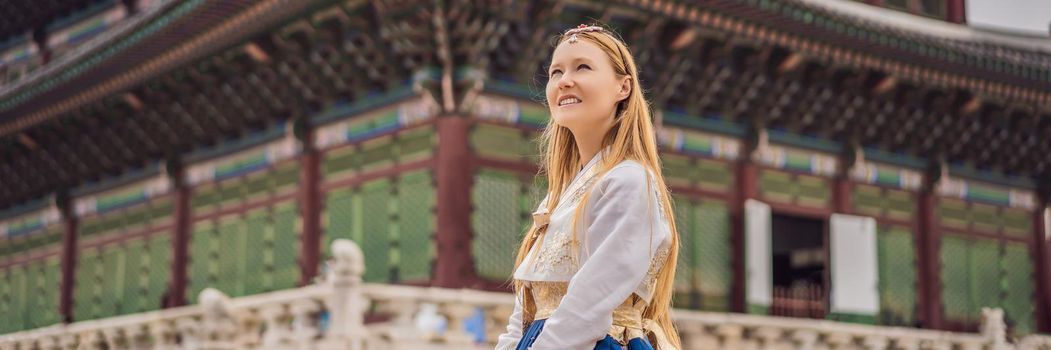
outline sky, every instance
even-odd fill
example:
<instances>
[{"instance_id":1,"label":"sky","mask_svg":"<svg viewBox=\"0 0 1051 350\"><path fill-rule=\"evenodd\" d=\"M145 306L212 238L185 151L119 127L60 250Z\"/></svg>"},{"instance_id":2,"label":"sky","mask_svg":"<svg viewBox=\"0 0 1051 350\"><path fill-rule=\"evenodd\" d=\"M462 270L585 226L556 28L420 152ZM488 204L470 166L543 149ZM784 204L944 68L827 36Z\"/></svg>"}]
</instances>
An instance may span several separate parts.
<instances>
[{"instance_id":1,"label":"sky","mask_svg":"<svg viewBox=\"0 0 1051 350\"><path fill-rule=\"evenodd\" d=\"M968 24L977 27L998 29L1048 37L1051 25L1051 0L965 0L966 6L966 15Z\"/></svg>"}]
</instances>

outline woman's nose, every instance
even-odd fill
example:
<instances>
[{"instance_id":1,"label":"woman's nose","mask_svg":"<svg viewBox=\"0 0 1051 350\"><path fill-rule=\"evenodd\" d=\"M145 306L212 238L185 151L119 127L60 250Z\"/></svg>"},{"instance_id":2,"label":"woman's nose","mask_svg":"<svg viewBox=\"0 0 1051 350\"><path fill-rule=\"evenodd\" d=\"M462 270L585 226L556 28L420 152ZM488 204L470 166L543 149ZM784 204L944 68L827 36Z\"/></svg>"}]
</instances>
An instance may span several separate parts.
<instances>
[{"instance_id":1,"label":"woman's nose","mask_svg":"<svg viewBox=\"0 0 1051 350\"><path fill-rule=\"evenodd\" d=\"M573 86L574 85L574 81L573 80L569 74L563 74L559 79L558 83L558 87L561 88L568 88Z\"/></svg>"}]
</instances>

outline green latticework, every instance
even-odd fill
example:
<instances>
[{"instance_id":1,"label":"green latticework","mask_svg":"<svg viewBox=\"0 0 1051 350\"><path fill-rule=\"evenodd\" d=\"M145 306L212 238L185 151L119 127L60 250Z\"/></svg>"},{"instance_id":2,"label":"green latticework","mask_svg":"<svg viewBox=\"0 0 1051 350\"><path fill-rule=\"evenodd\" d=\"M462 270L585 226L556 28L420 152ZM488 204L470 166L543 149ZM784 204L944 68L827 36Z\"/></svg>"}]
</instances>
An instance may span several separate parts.
<instances>
[{"instance_id":1,"label":"green latticework","mask_svg":"<svg viewBox=\"0 0 1051 350\"><path fill-rule=\"evenodd\" d=\"M966 228L970 220L970 215L967 207L967 203L961 200L945 198L940 198L937 209L938 217L942 225L957 228Z\"/></svg>"},{"instance_id":2,"label":"green latticework","mask_svg":"<svg viewBox=\"0 0 1051 350\"><path fill-rule=\"evenodd\" d=\"M729 218L725 202L703 201L699 203L682 197L676 197L675 202L676 222L680 237L680 249L676 277L676 288L679 299L676 306L695 308L712 311L726 311L729 307L729 292L731 278L729 228Z\"/></svg>"},{"instance_id":3,"label":"green latticework","mask_svg":"<svg viewBox=\"0 0 1051 350\"><path fill-rule=\"evenodd\" d=\"M325 223L325 236L327 240L325 247L329 247L334 240L339 239L349 239L360 243L361 221L361 202L360 193L353 189L348 188L331 192L327 195L325 209L323 216Z\"/></svg>"},{"instance_id":4,"label":"green latticework","mask_svg":"<svg viewBox=\"0 0 1051 350\"><path fill-rule=\"evenodd\" d=\"M662 158L663 174L668 185L681 186L690 186L694 180L693 173L694 166L691 163L691 158L683 156L671 154L663 154Z\"/></svg>"},{"instance_id":5,"label":"green latticework","mask_svg":"<svg viewBox=\"0 0 1051 350\"><path fill-rule=\"evenodd\" d=\"M296 259L298 252L298 207L293 203L286 202L272 207L255 209L245 213L228 215L215 220L194 223L194 232L190 250L189 299L193 300L204 289L210 287L215 288L231 296L249 295L294 287L298 283L299 271Z\"/></svg>"},{"instance_id":6,"label":"green latticework","mask_svg":"<svg viewBox=\"0 0 1051 350\"><path fill-rule=\"evenodd\" d=\"M525 160L526 157L537 152L530 140L530 136L521 130L514 128L481 123L477 123L471 132L470 137L470 144L475 153L481 156L516 161Z\"/></svg>"},{"instance_id":7,"label":"green latticework","mask_svg":"<svg viewBox=\"0 0 1051 350\"><path fill-rule=\"evenodd\" d=\"M969 244L966 239L949 235L941 237L940 248L940 272L942 287L942 301L944 308L945 316L950 319L959 320L966 320L976 317L978 310L974 309L971 300L970 293L971 287L969 266L971 261L969 257Z\"/></svg>"},{"instance_id":8,"label":"green latticework","mask_svg":"<svg viewBox=\"0 0 1051 350\"><path fill-rule=\"evenodd\" d=\"M79 321L97 318L101 314L100 297L102 289L102 274L104 273L100 256L98 250L94 249L88 250L81 250L76 269L74 291L74 318Z\"/></svg>"},{"instance_id":9,"label":"green latticework","mask_svg":"<svg viewBox=\"0 0 1051 350\"><path fill-rule=\"evenodd\" d=\"M60 243L62 238L62 230L61 225L53 225L41 231L32 232L24 236L16 237L10 237L7 239L0 239L0 259L8 255L16 254L26 252L38 248Z\"/></svg>"},{"instance_id":10,"label":"green latticework","mask_svg":"<svg viewBox=\"0 0 1051 350\"><path fill-rule=\"evenodd\" d=\"M1002 226L1005 234L1018 237L1029 237L1032 233L1032 213L1026 211L1021 209L1007 208L1003 208L1001 219Z\"/></svg>"},{"instance_id":11,"label":"green latticework","mask_svg":"<svg viewBox=\"0 0 1051 350\"><path fill-rule=\"evenodd\" d=\"M364 254L366 267L364 278L368 282L388 282L392 279L391 272L392 268L390 256L391 248L391 217L392 213L391 188L389 179L380 179L363 184L361 189L362 207L362 238L358 241Z\"/></svg>"},{"instance_id":12,"label":"green latticework","mask_svg":"<svg viewBox=\"0 0 1051 350\"><path fill-rule=\"evenodd\" d=\"M882 204L885 211L885 215L890 218L907 221L912 220L916 209L916 202L912 193L905 191L887 189Z\"/></svg>"},{"instance_id":13,"label":"green latticework","mask_svg":"<svg viewBox=\"0 0 1051 350\"><path fill-rule=\"evenodd\" d=\"M367 141L362 143L360 150L361 155L360 162L360 166L359 170L364 172L376 170L392 166L396 158L395 151L396 146L391 136L387 136Z\"/></svg>"},{"instance_id":14,"label":"green latticework","mask_svg":"<svg viewBox=\"0 0 1051 350\"><path fill-rule=\"evenodd\" d=\"M230 296L239 296L246 295L243 281L248 278L259 278L259 276L246 276L246 264L245 260L246 254L247 233L243 218L231 215L219 219L216 235L219 250L215 261L218 267L216 284L212 286Z\"/></svg>"},{"instance_id":15,"label":"green latticework","mask_svg":"<svg viewBox=\"0 0 1051 350\"><path fill-rule=\"evenodd\" d=\"M220 202L219 192L216 185L212 184L208 184L194 188L191 204L194 212L208 212L214 210L214 206Z\"/></svg>"},{"instance_id":16,"label":"green latticework","mask_svg":"<svg viewBox=\"0 0 1051 350\"><path fill-rule=\"evenodd\" d=\"M4 311L0 316L0 330L5 333L14 332L26 329L28 322L28 315L26 311L26 305L29 305L29 295L26 269L24 265L9 268L4 271L4 278L0 284L0 311Z\"/></svg>"},{"instance_id":17,"label":"green latticework","mask_svg":"<svg viewBox=\"0 0 1051 350\"><path fill-rule=\"evenodd\" d=\"M859 184L854 187L851 201L854 207L854 210L860 214L871 216L882 216L882 205L883 197L882 190L876 186Z\"/></svg>"},{"instance_id":18,"label":"green latticework","mask_svg":"<svg viewBox=\"0 0 1051 350\"><path fill-rule=\"evenodd\" d=\"M907 230L898 228L880 226L878 234L878 262L880 305L881 310L878 319L879 324L897 326L911 326L915 323L916 301L916 285L915 252L912 233Z\"/></svg>"},{"instance_id":19,"label":"green latticework","mask_svg":"<svg viewBox=\"0 0 1051 350\"><path fill-rule=\"evenodd\" d=\"M118 286L123 288L123 297L119 302L122 307L117 314L121 314L145 311L147 307L160 302L157 300L149 301L145 299L146 295L144 293L149 272L143 261L145 254L145 242L141 239L137 239L124 244L125 252L123 266L123 286Z\"/></svg>"},{"instance_id":20,"label":"green latticework","mask_svg":"<svg viewBox=\"0 0 1051 350\"><path fill-rule=\"evenodd\" d=\"M321 172L325 178L332 178L339 175L351 173L360 166L361 159L361 155L355 147L344 147L325 152L321 166Z\"/></svg>"},{"instance_id":21,"label":"green latticework","mask_svg":"<svg viewBox=\"0 0 1051 350\"><path fill-rule=\"evenodd\" d=\"M102 271L100 281L99 292L96 296L98 301L98 309L96 313L89 315L92 319L108 317L124 313L123 306L125 290L124 288L124 269L125 251L118 246L111 245L100 249Z\"/></svg>"},{"instance_id":22,"label":"green latticework","mask_svg":"<svg viewBox=\"0 0 1051 350\"><path fill-rule=\"evenodd\" d=\"M673 195L674 205L674 213L680 238L680 249L677 263L675 287L677 293L686 294L699 289L700 274L694 262L698 260L698 248L696 228L696 218L694 214L695 204L683 197ZM683 303L681 307L700 307L691 303Z\"/></svg>"},{"instance_id":23,"label":"green latticework","mask_svg":"<svg viewBox=\"0 0 1051 350\"><path fill-rule=\"evenodd\" d=\"M988 232L996 232L1001 224L998 207L984 204L972 203L971 206L971 217L974 230L975 229Z\"/></svg>"},{"instance_id":24,"label":"green latticework","mask_svg":"<svg viewBox=\"0 0 1051 350\"><path fill-rule=\"evenodd\" d=\"M1015 334L1032 334L1035 329L1035 318L1034 279L1032 261L1028 245L1019 243L1006 243L1002 265L1005 274L1002 286L1005 293L1003 305L1007 322L1014 328Z\"/></svg>"},{"instance_id":25,"label":"green latticework","mask_svg":"<svg viewBox=\"0 0 1051 350\"><path fill-rule=\"evenodd\" d=\"M523 214L520 198L523 194L523 184L516 174L493 170L483 169L476 174L472 194L473 211L471 219L474 230L474 237L472 241L472 253L475 259L475 266L481 277L496 281L506 281L511 275L516 254L523 228L521 224Z\"/></svg>"},{"instance_id":26,"label":"green latticework","mask_svg":"<svg viewBox=\"0 0 1051 350\"><path fill-rule=\"evenodd\" d=\"M268 264L266 257L267 253L273 250L273 230L267 230L267 211L263 210L255 210L246 214L243 219L244 220L245 248L243 257L244 261L244 286L243 295L249 295L261 293L266 291L265 285L272 285L272 272L267 269L273 265L272 255Z\"/></svg>"},{"instance_id":27,"label":"green latticework","mask_svg":"<svg viewBox=\"0 0 1051 350\"><path fill-rule=\"evenodd\" d=\"M285 162L274 169L267 175L267 182L271 192L297 187L299 182L300 167L298 162Z\"/></svg>"},{"instance_id":28,"label":"green latticework","mask_svg":"<svg viewBox=\"0 0 1051 350\"><path fill-rule=\"evenodd\" d=\"M270 291L291 288L297 285L300 274L297 260L299 249L298 229L299 211L298 206L292 203L285 203L277 206L272 212L270 229L271 242L265 254L265 261L272 277L272 283L264 283L264 291Z\"/></svg>"},{"instance_id":29,"label":"green latticework","mask_svg":"<svg viewBox=\"0 0 1051 350\"><path fill-rule=\"evenodd\" d=\"M702 309L712 311L729 311L729 301L731 282L731 272L730 217L725 203L713 201L703 201L695 210L697 220L696 224L697 242L695 256L700 275L700 290L702 298Z\"/></svg>"},{"instance_id":30,"label":"green latticework","mask_svg":"<svg viewBox=\"0 0 1051 350\"><path fill-rule=\"evenodd\" d=\"M796 204L813 207L826 207L831 197L831 192L829 183L824 179L814 176L800 175L796 175L795 183L796 185Z\"/></svg>"},{"instance_id":31,"label":"green latticework","mask_svg":"<svg viewBox=\"0 0 1051 350\"><path fill-rule=\"evenodd\" d=\"M161 299L167 291L171 274L171 263L172 245L170 237L164 235L151 237L144 246L145 250L142 255L141 263L145 270L145 276L140 276L144 285L144 293L142 311L152 310L161 307Z\"/></svg>"},{"instance_id":32,"label":"green latticework","mask_svg":"<svg viewBox=\"0 0 1051 350\"><path fill-rule=\"evenodd\" d=\"M398 150L397 154L399 162L404 163L410 162L431 157L436 147L436 134L434 129L430 127L421 127L402 131L397 136Z\"/></svg>"},{"instance_id":33,"label":"green latticework","mask_svg":"<svg viewBox=\"0 0 1051 350\"><path fill-rule=\"evenodd\" d=\"M722 191L728 191L733 184L734 174L728 163L713 160L703 159L697 159L696 165L693 169L693 177L697 180L699 187L709 190L724 192Z\"/></svg>"},{"instance_id":34,"label":"green latticework","mask_svg":"<svg viewBox=\"0 0 1051 350\"><path fill-rule=\"evenodd\" d=\"M773 201L785 203L796 204L803 206L823 208L827 206L831 195L828 182L820 177L796 174L772 170L761 170L759 180L759 188L763 198Z\"/></svg>"},{"instance_id":35,"label":"green latticework","mask_svg":"<svg viewBox=\"0 0 1051 350\"><path fill-rule=\"evenodd\" d=\"M982 307L999 307L1001 299L1001 292L1000 283L1001 279L1000 256L1000 248L997 241L985 239L973 239L969 258L971 279L972 310L976 310L971 318L978 318Z\"/></svg>"},{"instance_id":36,"label":"green latticework","mask_svg":"<svg viewBox=\"0 0 1051 350\"><path fill-rule=\"evenodd\" d=\"M400 281L429 280L431 273L432 260L436 257L436 251L434 247L434 237L435 219L433 213L436 197L435 189L432 183L432 175L428 170L401 175L397 183L397 204L398 260L397 267Z\"/></svg>"},{"instance_id":37,"label":"green latticework","mask_svg":"<svg viewBox=\"0 0 1051 350\"><path fill-rule=\"evenodd\" d=\"M943 301L947 318L954 321L976 325L980 318L980 310L984 307L999 307L1005 310L1008 323L1014 333L1020 335L1029 334L1034 331L1034 300L1033 267L1028 245L1024 243L1005 242L979 237L964 238L950 235L943 237L941 249L942 261Z\"/></svg>"},{"instance_id":38,"label":"green latticework","mask_svg":"<svg viewBox=\"0 0 1051 350\"><path fill-rule=\"evenodd\" d=\"M201 221L193 223L193 233L189 249L190 254L187 298L191 303L195 303L199 292L208 287L216 285L219 267L217 259L219 254L219 247L215 222L210 221Z\"/></svg>"},{"instance_id":39,"label":"green latticework","mask_svg":"<svg viewBox=\"0 0 1051 350\"><path fill-rule=\"evenodd\" d=\"M44 260L28 264L26 268L26 301L23 310L26 319L25 330L47 326L61 322L58 305L60 286L59 276L60 270L59 257L54 256Z\"/></svg>"},{"instance_id":40,"label":"green latticework","mask_svg":"<svg viewBox=\"0 0 1051 350\"><path fill-rule=\"evenodd\" d=\"M776 202L791 203L794 196L794 185L792 177L790 173L768 170L760 171L759 181L759 190L763 197Z\"/></svg>"}]
</instances>

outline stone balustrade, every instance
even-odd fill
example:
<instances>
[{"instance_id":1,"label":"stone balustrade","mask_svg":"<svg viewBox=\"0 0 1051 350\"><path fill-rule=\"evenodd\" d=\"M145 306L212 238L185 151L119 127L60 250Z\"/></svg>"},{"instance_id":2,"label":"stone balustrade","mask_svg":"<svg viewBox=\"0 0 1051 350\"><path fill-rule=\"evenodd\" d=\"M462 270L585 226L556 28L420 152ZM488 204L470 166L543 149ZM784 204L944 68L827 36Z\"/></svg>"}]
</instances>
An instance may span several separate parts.
<instances>
[{"instance_id":1,"label":"stone balustrade","mask_svg":"<svg viewBox=\"0 0 1051 350\"><path fill-rule=\"evenodd\" d=\"M479 291L362 283L364 264L360 248L350 241L338 240L332 245L334 260L329 262L329 271L318 283L305 287L231 299L218 290L208 289L201 292L196 305L48 327L0 336L0 350L88 350L143 349L172 350L295 349L325 350L332 349L364 350L381 349L490 349L512 311L513 300L510 294ZM686 349L916 350L1051 350L1051 336L1029 336L1010 343L1005 335L1002 314L997 308L983 311L983 325L981 334L960 333L852 324L831 321L675 310L674 315ZM468 320L477 320L480 311L486 335L483 341L465 330Z\"/></svg>"}]
</instances>

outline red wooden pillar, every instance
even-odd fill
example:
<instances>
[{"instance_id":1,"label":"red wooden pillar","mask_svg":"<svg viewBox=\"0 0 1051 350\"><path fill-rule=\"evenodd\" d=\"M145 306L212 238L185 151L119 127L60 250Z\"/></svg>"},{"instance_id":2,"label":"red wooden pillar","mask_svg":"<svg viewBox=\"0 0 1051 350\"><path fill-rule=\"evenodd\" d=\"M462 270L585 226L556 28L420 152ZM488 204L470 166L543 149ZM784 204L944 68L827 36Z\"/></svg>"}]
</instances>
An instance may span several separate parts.
<instances>
[{"instance_id":1,"label":"red wooden pillar","mask_svg":"<svg viewBox=\"0 0 1051 350\"><path fill-rule=\"evenodd\" d=\"M184 183L182 169L176 165L172 167L169 175L173 186L174 204L173 217L171 273L167 300L165 307L174 307L186 305L187 301L186 297L188 274L191 215L190 199L192 194L191 189Z\"/></svg>"},{"instance_id":2,"label":"red wooden pillar","mask_svg":"<svg viewBox=\"0 0 1051 350\"><path fill-rule=\"evenodd\" d=\"M299 188L300 212L302 223L301 243L300 250L300 279L299 284L302 286L309 285L318 272L321 248L321 206L319 188L320 174L320 154L313 146L313 130L304 130L302 140L303 153L300 159L301 163Z\"/></svg>"},{"instance_id":3,"label":"red wooden pillar","mask_svg":"<svg viewBox=\"0 0 1051 350\"><path fill-rule=\"evenodd\" d=\"M848 175L841 175L834 179L833 196L833 206L832 208L834 213L850 213L852 208L851 193L852 185L853 185Z\"/></svg>"},{"instance_id":4,"label":"red wooden pillar","mask_svg":"<svg viewBox=\"0 0 1051 350\"><path fill-rule=\"evenodd\" d=\"M1043 333L1047 333L1051 332L1051 240L1048 239L1048 233L1044 214L1048 204L1047 198L1039 198L1037 209L1033 216L1034 248L1035 246L1034 262L1036 266L1034 276L1036 282L1036 304L1037 330Z\"/></svg>"},{"instance_id":5,"label":"red wooden pillar","mask_svg":"<svg viewBox=\"0 0 1051 350\"><path fill-rule=\"evenodd\" d=\"M64 323L69 323L74 321L73 307L73 295L74 291L76 262L78 256L77 251L78 229L78 220L72 204L72 200L64 196L60 196L57 204L60 209L63 221L64 229L62 238L61 263L61 287L59 299L59 311Z\"/></svg>"},{"instance_id":6,"label":"red wooden pillar","mask_svg":"<svg viewBox=\"0 0 1051 350\"><path fill-rule=\"evenodd\" d=\"M966 19L965 0L948 0L946 4L946 19L948 22L961 24L966 23Z\"/></svg>"},{"instance_id":7,"label":"red wooden pillar","mask_svg":"<svg viewBox=\"0 0 1051 350\"><path fill-rule=\"evenodd\" d=\"M734 202L731 209L731 247L732 251L731 258L731 264L733 271L731 293L731 311L741 313L747 312L746 291L746 278L745 223L745 203L747 199L756 197L758 193L758 185L757 180L758 168L750 159L751 150L742 153L742 158L736 163L735 180L735 191Z\"/></svg>"},{"instance_id":8,"label":"red wooden pillar","mask_svg":"<svg viewBox=\"0 0 1051 350\"><path fill-rule=\"evenodd\" d=\"M437 203L441 203L436 207L437 225L436 233L437 259L433 277L435 286L454 288L465 287L477 280L471 247L472 234L470 221L471 207L472 158L468 142L470 122L466 117L455 115L438 116L437 124L438 144L436 159L436 169Z\"/></svg>"},{"instance_id":9,"label":"red wooden pillar","mask_svg":"<svg viewBox=\"0 0 1051 350\"><path fill-rule=\"evenodd\" d=\"M936 190L934 184L929 184L920 192L917 205L918 223L917 261L918 265L918 283L921 309L918 314L923 328L934 329L943 329L940 269L939 257L940 237L935 216Z\"/></svg>"}]
</instances>

